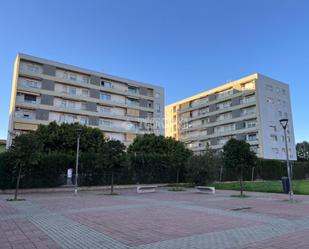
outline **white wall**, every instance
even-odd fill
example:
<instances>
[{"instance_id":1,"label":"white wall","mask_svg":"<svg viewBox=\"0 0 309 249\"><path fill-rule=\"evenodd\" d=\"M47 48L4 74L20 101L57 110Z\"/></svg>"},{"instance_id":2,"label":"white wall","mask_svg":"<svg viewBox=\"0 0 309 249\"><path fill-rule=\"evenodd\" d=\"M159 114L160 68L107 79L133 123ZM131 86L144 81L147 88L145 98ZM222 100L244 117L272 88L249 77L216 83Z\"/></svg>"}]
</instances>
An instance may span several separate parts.
<instances>
[{"instance_id":1,"label":"white wall","mask_svg":"<svg viewBox=\"0 0 309 249\"><path fill-rule=\"evenodd\" d=\"M296 160L296 151L294 133L292 114L290 99L290 94L289 87L287 84L280 82L259 74L256 86L257 94L257 100L259 115L259 122L260 130L259 139L261 144L260 146L261 156L268 159L275 159L286 160L286 153L281 149L286 147L283 139L284 132L279 120L285 118L284 113L287 113L287 117L289 120L289 126L290 134L287 135L290 137L290 142L288 142L288 146L291 150L290 160ZM272 98L274 103L267 103L267 98ZM274 141L271 137L271 135L277 135L277 141ZM278 115L280 110L282 112L282 116ZM278 153L275 152L275 148L278 148ZM277 127L275 132L273 126ZM273 87L271 92L271 90L269 86ZM283 91L286 91L284 96ZM285 100L285 105L283 104ZM280 103L277 101L280 100Z\"/></svg>"}]
</instances>

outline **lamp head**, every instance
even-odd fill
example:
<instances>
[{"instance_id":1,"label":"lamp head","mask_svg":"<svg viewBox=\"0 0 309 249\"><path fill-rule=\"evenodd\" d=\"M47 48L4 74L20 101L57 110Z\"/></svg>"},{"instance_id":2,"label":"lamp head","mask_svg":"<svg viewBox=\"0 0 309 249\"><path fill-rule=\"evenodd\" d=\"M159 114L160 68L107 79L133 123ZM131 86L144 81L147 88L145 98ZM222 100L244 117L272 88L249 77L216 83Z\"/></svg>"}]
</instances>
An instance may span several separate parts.
<instances>
[{"instance_id":1,"label":"lamp head","mask_svg":"<svg viewBox=\"0 0 309 249\"><path fill-rule=\"evenodd\" d=\"M79 128L77 130L76 128L77 135L80 136L82 132L82 130L83 129Z\"/></svg>"},{"instance_id":2,"label":"lamp head","mask_svg":"<svg viewBox=\"0 0 309 249\"><path fill-rule=\"evenodd\" d=\"M279 121L283 128L286 129L288 123L288 119L280 119Z\"/></svg>"}]
</instances>

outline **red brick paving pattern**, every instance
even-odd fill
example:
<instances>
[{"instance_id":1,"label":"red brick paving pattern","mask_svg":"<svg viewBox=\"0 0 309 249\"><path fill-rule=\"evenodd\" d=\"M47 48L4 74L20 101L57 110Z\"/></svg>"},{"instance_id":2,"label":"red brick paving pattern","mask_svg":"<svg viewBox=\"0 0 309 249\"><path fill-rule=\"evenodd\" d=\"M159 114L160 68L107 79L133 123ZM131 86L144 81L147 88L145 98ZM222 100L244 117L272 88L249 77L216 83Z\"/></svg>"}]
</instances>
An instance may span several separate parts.
<instances>
[{"instance_id":1,"label":"red brick paving pattern","mask_svg":"<svg viewBox=\"0 0 309 249\"><path fill-rule=\"evenodd\" d=\"M95 196L74 196L54 198L42 198L33 200L33 203L35 203L42 207L52 211L58 211L74 209L91 208L102 207L117 206L135 204L140 204L144 202L140 201L121 199L116 197L110 196L99 195Z\"/></svg>"},{"instance_id":2,"label":"red brick paving pattern","mask_svg":"<svg viewBox=\"0 0 309 249\"><path fill-rule=\"evenodd\" d=\"M65 216L80 223L88 226L111 237L128 245L133 246L151 243L164 240L168 240L182 237L219 231L227 229L245 226L263 224L259 222L240 219L219 215L209 215L204 212L188 210L171 207L158 207L156 208L142 208L103 212L85 212L77 214L70 214Z\"/></svg>"},{"instance_id":3,"label":"red brick paving pattern","mask_svg":"<svg viewBox=\"0 0 309 249\"><path fill-rule=\"evenodd\" d=\"M3 249L46 249L59 249L61 248L42 231L29 221L23 218L15 218L17 219L0 220L0 248Z\"/></svg>"},{"instance_id":4,"label":"red brick paving pattern","mask_svg":"<svg viewBox=\"0 0 309 249\"><path fill-rule=\"evenodd\" d=\"M296 233L292 233L281 236L275 237L275 238L257 242L249 245L244 246L240 248L232 248L235 249L281 249L285 248L292 249L308 249L309 247L309 230L304 230Z\"/></svg>"},{"instance_id":5,"label":"red brick paving pattern","mask_svg":"<svg viewBox=\"0 0 309 249\"><path fill-rule=\"evenodd\" d=\"M6 215L9 215L16 214L17 211L12 207L5 202L7 201L4 201L0 200L0 217L2 217Z\"/></svg>"},{"instance_id":6,"label":"red brick paving pattern","mask_svg":"<svg viewBox=\"0 0 309 249\"><path fill-rule=\"evenodd\" d=\"M124 191L118 196L107 196L93 192L81 193L76 198L72 193L32 194L22 196L32 203L51 212L42 215L50 215L51 220L53 220L51 213L58 212L72 221L76 221L127 245L135 246L158 242L202 234L227 231L243 227L246 228L261 224L260 220L256 221L241 216L241 213L263 215L274 219L279 218L288 219L291 225L296 220L305 217L309 217L309 196L296 196L297 203L287 203L288 195L247 193L253 198L240 199L231 197L229 191L218 191L217 195L197 194L189 191L185 192L171 192L158 190L158 192L153 194L136 195L135 191ZM0 196L0 245L0 249L14 248L51 249L59 247L47 234L25 218L15 218L21 214ZM302 249L309 248L309 229L287 234L249 244L242 243L237 249L255 249L270 248L274 249L283 248ZM240 217L225 215L231 208L252 207L252 209L239 211ZM202 212L203 208L226 210L222 213L214 213ZM74 213L61 212L74 210ZM136 204L141 206L131 207ZM189 207L197 206L197 209ZM101 208L95 210L90 208Z\"/></svg>"}]
</instances>

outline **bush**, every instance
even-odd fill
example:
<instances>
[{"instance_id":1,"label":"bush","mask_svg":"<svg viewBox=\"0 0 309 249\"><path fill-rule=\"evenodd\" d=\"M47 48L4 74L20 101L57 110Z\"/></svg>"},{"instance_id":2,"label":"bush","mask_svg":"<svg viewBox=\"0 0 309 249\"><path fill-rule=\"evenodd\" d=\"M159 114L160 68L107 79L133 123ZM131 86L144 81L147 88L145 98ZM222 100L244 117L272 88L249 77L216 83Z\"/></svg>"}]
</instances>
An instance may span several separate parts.
<instances>
[{"instance_id":1,"label":"bush","mask_svg":"<svg viewBox=\"0 0 309 249\"><path fill-rule=\"evenodd\" d=\"M280 180L282 176L287 176L287 170L286 161L273 160L259 159L258 162L257 166L257 170L258 178L260 178L266 180ZM291 161L292 165L293 179L305 179L308 177L309 163L307 162L303 162Z\"/></svg>"},{"instance_id":2,"label":"bush","mask_svg":"<svg viewBox=\"0 0 309 249\"><path fill-rule=\"evenodd\" d=\"M13 169L14 169L13 156L11 152L4 152L0 154L0 189L6 189L13 188L16 180L15 177Z\"/></svg>"},{"instance_id":3,"label":"bush","mask_svg":"<svg viewBox=\"0 0 309 249\"><path fill-rule=\"evenodd\" d=\"M62 185L66 183L64 175L66 174L66 170L71 167L74 161L73 157L69 155L60 153L53 153L49 154L43 154L40 159L38 164L27 168L24 175L21 180L21 188L37 188L52 187L56 187Z\"/></svg>"},{"instance_id":4,"label":"bush","mask_svg":"<svg viewBox=\"0 0 309 249\"><path fill-rule=\"evenodd\" d=\"M187 172L186 177L188 182L194 183L198 185L203 185L207 183L208 182L216 181L219 175L219 170L221 166L221 161L219 157L212 154L205 153L204 155L198 155L192 156L187 164Z\"/></svg>"}]
</instances>

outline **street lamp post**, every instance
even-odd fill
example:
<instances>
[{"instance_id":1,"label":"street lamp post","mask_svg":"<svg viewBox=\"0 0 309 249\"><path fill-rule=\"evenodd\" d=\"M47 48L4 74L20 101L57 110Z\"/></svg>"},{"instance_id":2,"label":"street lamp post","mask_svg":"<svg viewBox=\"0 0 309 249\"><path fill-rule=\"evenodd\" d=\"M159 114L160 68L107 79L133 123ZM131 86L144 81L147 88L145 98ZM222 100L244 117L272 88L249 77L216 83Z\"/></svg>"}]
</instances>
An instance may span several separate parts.
<instances>
[{"instance_id":1,"label":"street lamp post","mask_svg":"<svg viewBox=\"0 0 309 249\"><path fill-rule=\"evenodd\" d=\"M82 129L78 129L76 130L77 134L77 146L76 157L76 161L75 178L75 195L77 195L78 189L78 175L79 159L79 151L80 139L82 131Z\"/></svg>"},{"instance_id":2,"label":"street lamp post","mask_svg":"<svg viewBox=\"0 0 309 249\"><path fill-rule=\"evenodd\" d=\"M288 119L280 119L279 121L283 128L284 132L285 144L286 158L287 168L288 178L290 189L289 193L290 199L291 200L293 200L293 191L292 180L291 175L292 175L290 162L289 161L289 157L288 148L286 132L288 121Z\"/></svg>"}]
</instances>

